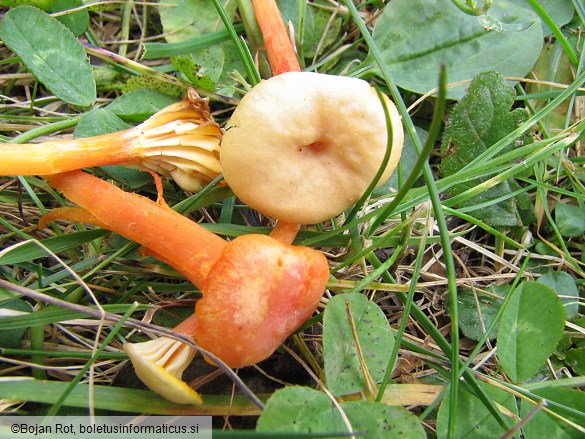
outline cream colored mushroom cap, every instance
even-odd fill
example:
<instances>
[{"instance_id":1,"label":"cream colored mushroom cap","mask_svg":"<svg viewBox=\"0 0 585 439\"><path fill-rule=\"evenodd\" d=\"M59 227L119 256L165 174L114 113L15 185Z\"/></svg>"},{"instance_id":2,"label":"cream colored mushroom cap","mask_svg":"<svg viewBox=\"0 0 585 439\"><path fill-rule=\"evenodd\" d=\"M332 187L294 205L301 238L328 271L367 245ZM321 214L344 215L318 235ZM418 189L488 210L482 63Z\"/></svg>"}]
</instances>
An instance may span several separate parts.
<instances>
[{"instance_id":1,"label":"cream colored mushroom cap","mask_svg":"<svg viewBox=\"0 0 585 439\"><path fill-rule=\"evenodd\" d=\"M335 217L357 202L371 182L382 164L387 147L387 129L384 109L376 91L366 82L360 79L306 72L288 72L261 82L245 95L229 120L222 141L220 157L225 180L239 198L249 206L267 215L283 221L301 224L313 224ZM391 155L379 184L390 177L400 158L404 136L400 117L393 103L385 96L385 101L391 117L393 134Z\"/></svg>"}]
</instances>

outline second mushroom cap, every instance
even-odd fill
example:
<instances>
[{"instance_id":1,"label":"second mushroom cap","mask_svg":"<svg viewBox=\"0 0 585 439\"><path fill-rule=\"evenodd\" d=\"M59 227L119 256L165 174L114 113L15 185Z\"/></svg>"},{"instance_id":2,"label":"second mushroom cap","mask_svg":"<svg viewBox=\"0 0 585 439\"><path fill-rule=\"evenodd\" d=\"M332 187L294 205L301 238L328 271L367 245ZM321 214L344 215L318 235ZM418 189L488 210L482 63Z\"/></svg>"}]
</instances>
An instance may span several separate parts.
<instances>
[{"instance_id":1,"label":"second mushroom cap","mask_svg":"<svg viewBox=\"0 0 585 439\"><path fill-rule=\"evenodd\" d=\"M314 224L336 216L357 202L373 179L382 164L387 147L387 127L383 105L374 88L361 79L305 72L288 72L261 82L244 97L229 120L222 142L221 161L225 179L239 198L254 209L280 220L300 224ZM379 183L389 179L400 157L404 137L400 117L393 102L383 97L391 118L393 135L391 156Z\"/></svg>"}]
</instances>

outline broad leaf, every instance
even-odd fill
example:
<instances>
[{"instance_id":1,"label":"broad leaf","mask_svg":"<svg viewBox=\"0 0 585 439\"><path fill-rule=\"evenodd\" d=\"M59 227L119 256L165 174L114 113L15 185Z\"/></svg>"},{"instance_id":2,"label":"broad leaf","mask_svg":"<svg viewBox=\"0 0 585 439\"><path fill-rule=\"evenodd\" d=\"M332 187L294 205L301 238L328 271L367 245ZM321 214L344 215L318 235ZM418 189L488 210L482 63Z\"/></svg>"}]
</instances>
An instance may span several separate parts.
<instances>
[{"instance_id":1,"label":"broad leaf","mask_svg":"<svg viewBox=\"0 0 585 439\"><path fill-rule=\"evenodd\" d=\"M324 393L311 388L301 387L288 387L277 391L273 395L268 401L265 409L258 421L257 430L263 432L275 432L325 434L329 437L348 435L348 426L344 423L339 410ZM412 414L400 407L393 407L380 403L365 401L341 403L341 408L346 415L353 431L359 434L358 438L373 439L386 437L425 438L426 434L419 420Z\"/></svg>"},{"instance_id":2,"label":"broad leaf","mask_svg":"<svg viewBox=\"0 0 585 439\"><path fill-rule=\"evenodd\" d=\"M578 238L585 234L585 207L562 203L555 203L555 221L560 232L563 237L570 238L574 237Z\"/></svg>"},{"instance_id":3,"label":"broad leaf","mask_svg":"<svg viewBox=\"0 0 585 439\"><path fill-rule=\"evenodd\" d=\"M567 423L540 410L530 420L523 428L524 438L529 439L552 438L583 438L583 433L572 427ZM537 395L568 407L581 413L585 412L585 393L577 389L549 387L532 391ZM522 400L521 405L521 417L525 418L534 405ZM578 425L583 426L583 419L568 415L562 414L567 418Z\"/></svg>"},{"instance_id":4,"label":"broad leaf","mask_svg":"<svg viewBox=\"0 0 585 439\"><path fill-rule=\"evenodd\" d=\"M388 358L394 344L394 338L387 319L381 309L364 295L355 293L337 295L330 300L325 311L323 319L323 336L325 373L329 390L336 396L357 392L367 389L367 384L363 370L358 358L356 343L349 322L347 310L349 306L364 359L370 375L375 382L379 382L383 379L388 363Z\"/></svg>"},{"instance_id":5,"label":"broad leaf","mask_svg":"<svg viewBox=\"0 0 585 439\"><path fill-rule=\"evenodd\" d=\"M186 92L185 88L177 84L171 83L152 75L142 75L140 76L132 76L126 80L121 88L122 92L126 94L143 90L147 90L160 93L166 95L171 96L177 99L181 99L185 96Z\"/></svg>"},{"instance_id":6,"label":"broad leaf","mask_svg":"<svg viewBox=\"0 0 585 439\"><path fill-rule=\"evenodd\" d=\"M145 89L141 89L135 91L129 92L119 97L106 107L109 111L125 121L132 122L142 122L155 113L160 110L176 101L176 99L166 94L151 90Z\"/></svg>"},{"instance_id":7,"label":"broad leaf","mask_svg":"<svg viewBox=\"0 0 585 439\"><path fill-rule=\"evenodd\" d=\"M451 0L394 0L388 3L375 25L373 37L381 52L386 66L398 86L419 93L424 93L435 88L441 64L446 67L450 82L469 80L481 72L494 69L506 76L524 77L533 67L542 49L543 37L540 21L534 12L503 0L495 1L489 11L490 21L499 25L502 31L488 30L480 18L465 14L456 7ZM464 94L464 86L448 90L448 97L459 98ZM375 64L371 53L366 60L366 64Z\"/></svg>"},{"instance_id":8,"label":"broad leaf","mask_svg":"<svg viewBox=\"0 0 585 439\"><path fill-rule=\"evenodd\" d=\"M22 5L29 5L34 6L48 12L52 11L54 0L0 0L0 6L5 7L14 7Z\"/></svg>"},{"instance_id":9,"label":"broad leaf","mask_svg":"<svg viewBox=\"0 0 585 439\"><path fill-rule=\"evenodd\" d=\"M225 28L212 1L188 0L159 0L159 10L166 40L170 43L177 43L193 39ZM234 46L231 41L226 41L213 47L213 56L208 56L209 48L200 49L192 52L191 56L194 62L200 66L206 76L210 76L215 81L220 81L224 83L232 82L228 77L233 70L242 70L241 62ZM228 17L233 17L235 13L237 2L222 2ZM221 75L213 76L209 72L216 72L219 58L221 58ZM219 56L217 51L223 51L223 56Z\"/></svg>"},{"instance_id":10,"label":"broad leaf","mask_svg":"<svg viewBox=\"0 0 585 439\"><path fill-rule=\"evenodd\" d=\"M212 1L190 0L159 0L159 11L161 20L165 34L165 38L168 42L173 43L181 42L187 40L212 32L225 28ZM229 17L233 17L236 9L236 2L222 2Z\"/></svg>"},{"instance_id":11,"label":"broad leaf","mask_svg":"<svg viewBox=\"0 0 585 439\"><path fill-rule=\"evenodd\" d=\"M499 363L511 380L516 383L525 381L535 375L553 352L563 334L565 319L563 305L556 293L547 286L537 282L523 282L514 292L502 316L497 341Z\"/></svg>"},{"instance_id":12,"label":"broad leaf","mask_svg":"<svg viewBox=\"0 0 585 439\"><path fill-rule=\"evenodd\" d=\"M86 137L93 136L125 130L132 127L106 108L97 108L83 115L75 129L74 134L75 137ZM152 183L152 176L148 173L141 170L115 165L101 167L102 170L115 180L124 184L132 189L136 189L145 185Z\"/></svg>"},{"instance_id":13,"label":"broad leaf","mask_svg":"<svg viewBox=\"0 0 585 439\"><path fill-rule=\"evenodd\" d=\"M83 115L80 119L75 129L74 134L75 137L87 137L110 133L125 130L133 127L117 116L107 108L97 108ZM124 184L132 189L136 189L152 182L152 176L148 173L140 169L135 169L117 165L111 165L109 166L101 166L102 170L115 180ZM123 112L122 108L118 107L118 111Z\"/></svg>"},{"instance_id":14,"label":"broad leaf","mask_svg":"<svg viewBox=\"0 0 585 439\"><path fill-rule=\"evenodd\" d=\"M564 306L566 318L568 321L572 321L577 317L579 306L579 291L574 278L569 273L560 271L546 274L538 279L538 282L542 283L548 286L559 295Z\"/></svg>"},{"instance_id":15,"label":"broad leaf","mask_svg":"<svg viewBox=\"0 0 585 439\"><path fill-rule=\"evenodd\" d=\"M492 323L503 302L503 299L497 298L506 296L510 287L506 285L496 286L495 285L490 288L492 295L485 294L480 292L475 293L468 289L463 289L459 292L458 297L459 326L463 334L467 337L478 342L484 336L485 332ZM488 339L493 341L496 337L499 325L497 323Z\"/></svg>"},{"instance_id":16,"label":"broad leaf","mask_svg":"<svg viewBox=\"0 0 585 439\"><path fill-rule=\"evenodd\" d=\"M78 138L95 136L125 130L132 126L126 123L112 112L104 108L96 108L85 114L81 117L74 131L74 137Z\"/></svg>"},{"instance_id":17,"label":"broad leaf","mask_svg":"<svg viewBox=\"0 0 585 439\"><path fill-rule=\"evenodd\" d=\"M449 406L450 402L449 398L445 398L441 404L437 417L437 436L439 439L448 438L457 439L499 437L505 433L502 427L485 406L476 396L466 390L464 386L460 386L457 401L457 408L455 416L455 423L456 427L454 435L449 436L448 432ZM515 415L517 411L515 398L510 394L494 387L483 384L481 385L492 400L501 406L505 407L511 415ZM512 425L515 420L509 417L509 424Z\"/></svg>"},{"instance_id":18,"label":"broad leaf","mask_svg":"<svg viewBox=\"0 0 585 439\"><path fill-rule=\"evenodd\" d=\"M515 92L513 88L507 85L502 76L495 72L481 73L473 80L467 93L453 109L442 139L441 151L442 157L440 168L443 177L454 175L468 163L490 148L494 144L515 129L529 117L527 111L520 108L510 111L514 102ZM514 179L509 179L488 189L471 199L461 203L460 207L470 207L478 205L485 205L480 209L472 210L470 214L492 226L520 226L534 221L533 208L528 194L521 193L510 198L511 194L520 187ZM460 183L449 189L449 195L455 196L479 184L482 180L479 179ZM526 134L515 140L514 145L523 145L531 142L530 136ZM509 197L498 202L499 197ZM511 150L512 145L501 153Z\"/></svg>"},{"instance_id":19,"label":"broad leaf","mask_svg":"<svg viewBox=\"0 0 585 439\"><path fill-rule=\"evenodd\" d=\"M568 23L572 19L574 12L574 8L572 0L538 0L539 5L542 7L559 28ZM530 8L530 3L526 0L509 0L510 2L526 8ZM548 26L544 23L542 23L544 36L550 35L552 32Z\"/></svg>"},{"instance_id":20,"label":"broad leaf","mask_svg":"<svg viewBox=\"0 0 585 439\"><path fill-rule=\"evenodd\" d=\"M566 356L565 360L568 365L573 369L573 371L581 376L585 375L585 347L570 349L566 352Z\"/></svg>"},{"instance_id":21,"label":"broad leaf","mask_svg":"<svg viewBox=\"0 0 585 439\"><path fill-rule=\"evenodd\" d=\"M224 58L224 52L218 47L204 49L207 53L206 60L213 60L207 63L208 66L212 65L212 67L204 68L200 65L196 64L192 56L181 55L172 58L172 63L174 67L186 77L188 81L196 87L210 91L215 91L215 80L212 78L218 78L222 70Z\"/></svg>"},{"instance_id":22,"label":"broad leaf","mask_svg":"<svg viewBox=\"0 0 585 439\"><path fill-rule=\"evenodd\" d=\"M34 7L28 6L22 6L13 9L8 12L0 23L0 37L8 47L16 53L38 79L53 93L58 97L68 103L83 106L92 105L96 99L96 86L92 73L92 69L83 48L67 27L49 15Z\"/></svg>"},{"instance_id":23,"label":"broad leaf","mask_svg":"<svg viewBox=\"0 0 585 439\"><path fill-rule=\"evenodd\" d=\"M344 424L339 411L325 394L314 389L305 387L287 387L274 392L269 399L263 412L258 421L257 426L257 431L301 432L324 433L347 433L347 428Z\"/></svg>"},{"instance_id":24,"label":"broad leaf","mask_svg":"<svg viewBox=\"0 0 585 439\"><path fill-rule=\"evenodd\" d=\"M82 9L75 12L57 16L57 19L66 26L76 37L82 34L86 31L89 24L89 13L86 9ZM82 0L55 0L53 6L53 12L59 12L66 11L77 8L83 5Z\"/></svg>"},{"instance_id":25,"label":"broad leaf","mask_svg":"<svg viewBox=\"0 0 585 439\"><path fill-rule=\"evenodd\" d=\"M394 407L381 403L366 401L356 401L342 403L342 408L348 417L354 431L362 433L358 437L367 439L392 438L425 439L427 436L420 420L413 414L401 407Z\"/></svg>"}]
</instances>

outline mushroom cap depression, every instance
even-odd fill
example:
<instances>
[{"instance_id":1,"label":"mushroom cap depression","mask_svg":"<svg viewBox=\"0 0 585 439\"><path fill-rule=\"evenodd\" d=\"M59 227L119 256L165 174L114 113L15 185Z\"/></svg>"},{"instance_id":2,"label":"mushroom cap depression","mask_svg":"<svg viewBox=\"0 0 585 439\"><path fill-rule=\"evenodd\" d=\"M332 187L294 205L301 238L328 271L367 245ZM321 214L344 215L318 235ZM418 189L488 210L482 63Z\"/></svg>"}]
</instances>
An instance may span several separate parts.
<instances>
[{"instance_id":1,"label":"mushroom cap depression","mask_svg":"<svg viewBox=\"0 0 585 439\"><path fill-rule=\"evenodd\" d=\"M225 180L239 198L249 206L267 215L286 222L301 224L313 224L335 217L357 202L372 181L382 164L387 147L387 127L383 105L375 89L361 79L305 72L287 72L261 82L245 95L229 120L222 141L220 157ZM379 183L383 183L390 177L400 158L404 136L400 117L393 103L384 96L392 124L392 149L390 158Z\"/></svg>"}]
</instances>

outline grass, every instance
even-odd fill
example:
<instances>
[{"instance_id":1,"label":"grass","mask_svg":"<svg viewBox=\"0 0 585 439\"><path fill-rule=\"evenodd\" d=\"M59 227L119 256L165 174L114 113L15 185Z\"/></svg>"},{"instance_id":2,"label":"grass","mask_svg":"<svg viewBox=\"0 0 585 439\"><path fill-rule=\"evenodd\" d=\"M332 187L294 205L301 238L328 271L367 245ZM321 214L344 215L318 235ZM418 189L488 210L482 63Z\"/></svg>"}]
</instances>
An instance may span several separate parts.
<instances>
[{"instance_id":1,"label":"grass","mask_svg":"<svg viewBox=\"0 0 585 439\"><path fill-rule=\"evenodd\" d=\"M576 438L585 431L585 403L582 395L585 321L582 317L585 189L583 165L582 42L577 36L585 19L577 1L572 20L561 20L532 0L528 2L552 30L533 69L517 79L512 109L524 108L527 116L450 175L444 172L442 143L458 102L446 94L456 85L436 69L436 90L410 91L401 87L400 76L385 61L387 48L378 46L374 24L393 2L293 2L285 12L293 21L304 68L325 73L362 75L393 98L402 115L414 160L403 159L394 188L370 189L355 210L301 232L297 243L320 249L329 257L332 277L317 314L269 360L240 371L212 367L197 359L185 377L207 400L201 408L172 405L141 388L122 350L124 341L141 339L143 330L162 335L191 312L200 292L169 267L139 254L137 245L93 227L59 222L39 230L34 226L45 212L68 203L39 177L1 177L0 182L0 404L2 412L63 414L76 407L87 413L128 412L163 414L213 414L216 429L253 429L262 413L260 431L272 421L284 425L291 418L311 425L310 413L298 419L293 407L271 405L278 389L300 385L328 392L326 360L331 347L324 344L324 314L335 296L354 293L368 298L383 314L395 343L381 353L385 363L373 387L351 395L338 395L342 412L351 399L369 399L384 405L404 406L429 437L464 437L467 430L480 437L499 428L498 437L515 437L520 430L528 439L543 430ZM184 26L152 4L133 1L89 8L89 25L82 35L96 47L85 47L92 57L98 98L93 107L103 108L138 85L178 94L191 82L167 57L197 47L202 76L218 83L216 89L207 91L216 122L223 124L246 89L257 82L264 66L256 28L249 14L234 15L229 3L212 2L222 13L211 16L212 30L199 36L181 34ZM8 48L1 46L0 72L2 140L18 143L69 137L91 109L68 105L37 80ZM274 222L242 205L218 178L197 194L186 193L167 180L164 197L172 207L226 238L270 229ZM551 315L548 324L536 323L539 311L531 298L520 304L516 316L509 316L521 286L541 279L542 295L555 294L563 315ZM511 322L538 332L537 342L550 339L552 349L542 351L542 361L506 343L496 328ZM155 198L155 186L136 172L105 168L92 171L132 191ZM534 217L515 209L520 224L500 225L485 215L507 202L516 206L521 196L530 201ZM357 374L369 376L363 365L383 349L361 334L355 316L346 323L366 360ZM214 46L221 40L235 52L215 71ZM511 190L486 198L492 189L513 179L516 183ZM514 369L499 357L511 351L518 367ZM514 375L532 363L537 367L529 376ZM549 334L559 318L562 328L557 340ZM519 331L519 338L528 346L535 340ZM249 12L249 1L238 1L239 8ZM347 421L361 426L360 415ZM136 110L125 121L135 124ZM426 141L416 132L426 128ZM141 59L145 45L150 59ZM510 147L519 138L530 140ZM457 1L460 15L466 6ZM161 45L167 37L173 46ZM114 406L104 402L115 397Z\"/></svg>"}]
</instances>

